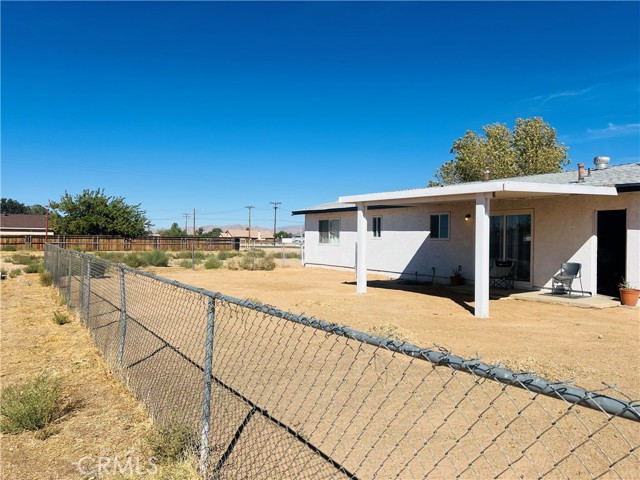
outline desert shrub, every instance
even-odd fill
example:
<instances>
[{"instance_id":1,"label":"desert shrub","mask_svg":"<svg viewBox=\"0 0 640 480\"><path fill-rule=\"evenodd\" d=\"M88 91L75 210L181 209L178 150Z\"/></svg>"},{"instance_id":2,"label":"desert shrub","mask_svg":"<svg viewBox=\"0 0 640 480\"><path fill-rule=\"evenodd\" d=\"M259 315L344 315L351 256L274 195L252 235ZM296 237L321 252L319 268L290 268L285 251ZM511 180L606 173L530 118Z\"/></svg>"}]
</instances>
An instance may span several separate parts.
<instances>
[{"instance_id":1,"label":"desert shrub","mask_svg":"<svg viewBox=\"0 0 640 480\"><path fill-rule=\"evenodd\" d=\"M249 250L245 252L245 257L256 258L263 258L266 256L266 252L264 250L254 249L253 250Z\"/></svg>"},{"instance_id":2,"label":"desert shrub","mask_svg":"<svg viewBox=\"0 0 640 480\"><path fill-rule=\"evenodd\" d=\"M233 250L221 250L223 251L219 251L217 256L219 260L225 260L239 256L243 255L242 254L241 252Z\"/></svg>"},{"instance_id":3,"label":"desert shrub","mask_svg":"<svg viewBox=\"0 0 640 480\"><path fill-rule=\"evenodd\" d=\"M15 278L22 274L22 270L20 269L14 269L10 271L9 272L8 276L11 278Z\"/></svg>"},{"instance_id":4,"label":"desert shrub","mask_svg":"<svg viewBox=\"0 0 640 480\"><path fill-rule=\"evenodd\" d=\"M238 263L239 268L245 270L265 270L269 271L275 269L276 265L274 260L272 257L256 258L249 256L244 256Z\"/></svg>"},{"instance_id":5,"label":"desert shrub","mask_svg":"<svg viewBox=\"0 0 640 480\"><path fill-rule=\"evenodd\" d=\"M40 273L44 271L44 265L41 263L29 263L24 269L24 273Z\"/></svg>"},{"instance_id":6,"label":"desert shrub","mask_svg":"<svg viewBox=\"0 0 640 480\"><path fill-rule=\"evenodd\" d=\"M147 265L146 259L137 253L132 252L124 256L122 263L134 268L138 268Z\"/></svg>"},{"instance_id":7,"label":"desert shrub","mask_svg":"<svg viewBox=\"0 0 640 480\"><path fill-rule=\"evenodd\" d=\"M223 262L215 256L211 256L205 261L204 266L205 269L217 269L222 267L223 266Z\"/></svg>"},{"instance_id":8,"label":"desert shrub","mask_svg":"<svg viewBox=\"0 0 640 480\"><path fill-rule=\"evenodd\" d=\"M206 254L203 252L198 251L194 252L188 251L182 251L177 253L173 254L173 258L178 259L190 259L195 258L196 262L198 263L202 261L206 258Z\"/></svg>"},{"instance_id":9,"label":"desert shrub","mask_svg":"<svg viewBox=\"0 0 640 480\"><path fill-rule=\"evenodd\" d=\"M0 249L3 251L17 251L17 250L16 246L12 245L5 245Z\"/></svg>"},{"instance_id":10,"label":"desert shrub","mask_svg":"<svg viewBox=\"0 0 640 480\"><path fill-rule=\"evenodd\" d=\"M40 284L43 286L51 286L52 284L52 275L51 273L46 271L42 271L41 273L40 271Z\"/></svg>"},{"instance_id":11,"label":"desert shrub","mask_svg":"<svg viewBox=\"0 0 640 480\"><path fill-rule=\"evenodd\" d=\"M125 253L121 252L97 252L96 255L97 257L117 263L123 263L125 257Z\"/></svg>"},{"instance_id":12,"label":"desert shrub","mask_svg":"<svg viewBox=\"0 0 640 480\"><path fill-rule=\"evenodd\" d=\"M33 261L37 261L37 257L33 255L25 254L16 254L11 257L11 258L7 260L14 264L25 265L35 262Z\"/></svg>"},{"instance_id":13,"label":"desert shrub","mask_svg":"<svg viewBox=\"0 0 640 480\"><path fill-rule=\"evenodd\" d=\"M144 259L147 265L156 266L167 267L169 263L169 255L164 252L160 250L153 250L144 254Z\"/></svg>"},{"instance_id":14,"label":"desert shrub","mask_svg":"<svg viewBox=\"0 0 640 480\"><path fill-rule=\"evenodd\" d=\"M63 411L61 386L58 381L45 374L42 374L25 383L9 386L4 389L0 397L0 430L4 433L18 433L23 431L43 429Z\"/></svg>"},{"instance_id":15,"label":"desert shrub","mask_svg":"<svg viewBox=\"0 0 640 480\"><path fill-rule=\"evenodd\" d=\"M240 267L240 263L237 258L231 258L231 259L227 261L226 266L229 270L238 270L242 267Z\"/></svg>"},{"instance_id":16,"label":"desert shrub","mask_svg":"<svg viewBox=\"0 0 640 480\"><path fill-rule=\"evenodd\" d=\"M299 252L286 252L285 256L289 259L301 259L302 257L301 253Z\"/></svg>"},{"instance_id":17,"label":"desert shrub","mask_svg":"<svg viewBox=\"0 0 640 480\"><path fill-rule=\"evenodd\" d=\"M55 324L60 325L64 325L70 322L70 320L67 314L62 313L58 312L54 312L52 319Z\"/></svg>"},{"instance_id":18,"label":"desert shrub","mask_svg":"<svg viewBox=\"0 0 640 480\"><path fill-rule=\"evenodd\" d=\"M183 268L192 268L193 266L193 264L191 260L188 260L184 259L186 260L182 260L179 262L179 266Z\"/></svg>"},{"instance_id":19,"label":"desert shrub","mask_svg":"<svg viewBox=\"0 0 640 480\"><path fill-rule=\"evenodd\" d=\"M188 425L175 419L170 419L154 427L147 438L148 445L154 457L156 457L160 463L165 464L183 461L198 450L198 436L194 429Z\"/></svg>"}]
</instances>

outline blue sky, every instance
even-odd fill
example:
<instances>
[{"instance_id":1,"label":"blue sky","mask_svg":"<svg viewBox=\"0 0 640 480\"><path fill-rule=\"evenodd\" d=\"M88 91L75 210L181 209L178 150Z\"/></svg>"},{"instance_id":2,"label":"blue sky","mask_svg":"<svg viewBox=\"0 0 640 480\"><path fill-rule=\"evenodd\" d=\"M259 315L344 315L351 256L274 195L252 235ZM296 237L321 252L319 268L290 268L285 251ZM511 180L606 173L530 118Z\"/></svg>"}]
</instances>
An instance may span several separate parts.
<instances>
[{"instance_id":1,"label":"blue sky","mask_svg":"<svg viewBox=\"0 0 640 480\"><path fill-rule=\"evenodd\" d=\"M247 205L254 205L252 224L272 227L272 201L282 202L278 223L284 226L303 222L289 211L335 200L343 195L425 186L440 165L451 158L451 144L467 130L481 131L483 125L499 122L513 127L516 118L539 116L556 128L560 139L568 146L573 168L579 161L591 166L594 155L611 155L613 164L640 162L640 2L439 3L435 2L283 2L279 3L219 2L71 2L2 2L2 195L29 204L46 204L64 194L99 188L141 206L157 228L184 222L182 214L197 209L198 225L247 223Z\"/></svg>"}]
</instances>

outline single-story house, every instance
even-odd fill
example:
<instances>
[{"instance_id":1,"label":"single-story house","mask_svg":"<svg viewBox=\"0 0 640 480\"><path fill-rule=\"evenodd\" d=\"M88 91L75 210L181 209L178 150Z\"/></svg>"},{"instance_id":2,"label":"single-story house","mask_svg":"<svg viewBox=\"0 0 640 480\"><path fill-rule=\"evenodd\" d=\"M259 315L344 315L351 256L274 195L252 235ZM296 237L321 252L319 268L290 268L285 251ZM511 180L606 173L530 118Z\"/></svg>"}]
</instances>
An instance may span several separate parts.
<instances>
[{"instance_id":1,"label":"single-story house","mask_svg":"<svg viewBox=\"0 0 640 480\"><path fill-rule=\"evenodd\" d=\"M45 236L47 229L46 215L18 214L10 214L4 213L0 215L0 235L8 236L40 235ZM48 234L53 234L50 230Z\"/></svg>"},{"instance_id":2,"label":"single-story house","mask_svg":"<svg viewBox=\"0 0 640 480\"><path fill-rule=\"evenodd\" d=\"M272 232L267 230L257 229L252 228L250 234L251 232L251 240L262 241L273 241L274 237ZM221 237L227 238L231 238L247 240L249 239L249 231L240 229L230 229L221 233Z\"/></svg>"},{"instance_id":3,"label":"single-story house","mask_svg":"<svg viewBox=\"0 0 640 480\"><path fill-rule=\"evenodd\" d=\"M357 293L366 293L367 272L381 273L393 277L448 283L453 269L460 267L466 282L475 284L475 316L489 317L489 273L492 263L499 260L513 260L515 287L552 290L553 280L563 262L576 262L582 265L580 281L584 293L616 295L618 284L624 276L634 287L640 287L640 163L609 166L607 157L596 157L596 168L585 169L583 164L575 171L472 182L447 186L345 196L334 202L292 212L305 215L305 265L312 267L332 267L356 269ZM581 290L577 279L572 287Z\"/></svg>"}]
</instances>

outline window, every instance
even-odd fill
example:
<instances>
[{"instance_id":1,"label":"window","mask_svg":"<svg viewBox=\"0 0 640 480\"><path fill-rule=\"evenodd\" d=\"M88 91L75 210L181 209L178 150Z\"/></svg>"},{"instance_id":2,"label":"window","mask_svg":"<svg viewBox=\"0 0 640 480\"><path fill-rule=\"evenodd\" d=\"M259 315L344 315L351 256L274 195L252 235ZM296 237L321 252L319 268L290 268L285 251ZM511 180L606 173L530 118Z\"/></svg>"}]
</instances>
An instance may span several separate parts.
<instances>
[{"instance_id":1,"label":"window","mask_svg":"<svg viewBox=\"0 0 640 480\"><path fill-rule=\"evenodd\" d=\"M430 239L449 239L449 213L430 214Z\"/></svg>"},{"instance_id":2,"label":"window","mask_svg":"<svg viewBox=\"0 0 640 480\"><path fill-rule=\"evenodd\" d=\"M373 217L373 238L377 238L381 237L382 225L382 217L378 216L377 217Z\"/></svg>"},{"instance_id":3,"label":"window","mask_svg":"<svg viewBox=\"0 0 640 480\"><path fill-rule=\"evenodd\" d=\"M319 220L319 244L339 244L340 228L340 219L331 219L329 220Z\"/></svg>"}]
</instances>

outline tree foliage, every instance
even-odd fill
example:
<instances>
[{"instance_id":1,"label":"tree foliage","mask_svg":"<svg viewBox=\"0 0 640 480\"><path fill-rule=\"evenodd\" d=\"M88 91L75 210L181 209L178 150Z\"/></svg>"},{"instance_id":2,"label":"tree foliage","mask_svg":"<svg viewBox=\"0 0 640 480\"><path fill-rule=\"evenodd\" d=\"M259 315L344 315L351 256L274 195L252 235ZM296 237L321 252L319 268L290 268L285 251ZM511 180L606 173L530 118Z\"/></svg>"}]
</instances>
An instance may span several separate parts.
<instances>
[{"instance_id":1,"label":"tree foliage","mask_svg":"<svg viewBox=\"0 0 640 480\"><path fill-rule=\"evenodd\" d=\"M288 238L292 238L293 236L293 234L283 231L279 231L276 233L276 237L277 239Z\"/></svg>"},{"instance_id":2,"label":"tree foliage","mask_svg":"<svg viewBox=\"0 0 640 480\"><path fill-rule=\"evenodd\" d=\"M30 206L28 206L16 200L9 198L0 198L0 213L15 214L21 214L46 215L46 208L41 205L37 204Z\"/></svg>"},{"instance_id":3,"label":"tree foliage","mask_svg":"<svg viewBox=\"0 0 640 480\"><path fill-rule=\"evenodd\" d=\"M222 231L221 229L216 227L211 230L207 232L204 232L204 228L200 226L197 230L197 236L204 237L218 237L221 235Z\"/></svg>"},{"instance_id":4,"label":"tree foliage","mask_svg":"<svg viewBox=\"0 0 640 480\"><path fill-rule=\"evenodd\" d=\"M451 151L456 158L447 162L435 171L435 181L430 181L430 186L445 185L482 180L485 171L489 170L492 178L504 178L537 174L559 172L570 163L568 156L568 147L558 141L556 130L552 128L539 117L529 119L517 119L513 132L504 124L497 123L483 126L484 135L468 130L464 136L454 141Z\"/></svg>"},{"instance_id":5,"label":"tree foliage","mask_svg":"<svg viewBox=\"0 0 640 480\"><path fill-rule=\"evenodd\" d=\"M90 190L86 189L80 194L72 196L66 192L58 202L52 201L48 204L51 210L50 225L56 233L64 235L108 235L130 237L145 235L151 225L140 205L127 205L123 197L112 197L105 195L104 189Z\"/></svg>"},{"instance_id":6,"label":"tree foliage","mask_svg":"<svg viewBox=\"0 0 640 480\"><path fill-rule=\"evenodd\" d=\"M162 229L158 231L160 236L175 237L186 237L187 235L186 231L179 226L178 223L174 222L169 229Z\"/></svg>"}]
</instances>

